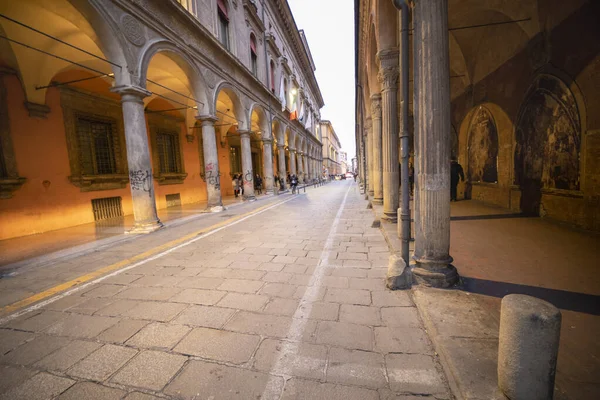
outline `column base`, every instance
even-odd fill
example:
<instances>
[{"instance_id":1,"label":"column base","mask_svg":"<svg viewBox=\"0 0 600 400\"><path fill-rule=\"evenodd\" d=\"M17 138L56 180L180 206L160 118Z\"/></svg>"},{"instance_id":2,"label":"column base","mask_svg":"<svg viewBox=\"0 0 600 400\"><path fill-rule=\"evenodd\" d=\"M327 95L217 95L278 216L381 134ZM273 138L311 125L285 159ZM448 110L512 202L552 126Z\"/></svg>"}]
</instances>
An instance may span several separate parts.
<instances>
[{"instance_id":1,"label":"column base","mask_svg":"<svg viewBox=\"0 0 600 400\"><path fill-rule=\"evenodd\" d=\"M151 233L164 227L164 225L159 221L161 220L156 220L158 221L146 224L135 224L133 228L132 229L125 232L127 234L146 234Z\"/></svg>"},{"instance_id":2,"label":"column base","mask_svg":"<svg viewBox=\"0 0 600 400\"><path fill-rule=\"evenodd\" d=\"M385 210L381 218L382 219L389 222L393 223L397 223L398 217L397 218L397 213L387 212Z\"/></svg>"},{"instance_id":3,"label":"column base","mask_svg":"<svg viewBox=\"0 0 600 400\"><path fill-rule=\"evenodd\" d=\"M253 202L251 201L256 201L256 196L254 195L250 195L252 196L243 196L243 200L246 201Z\"/></svg>"},{"instance_id":4,"label":"column base","mask_svg":"<svg viewBox=\"0 0 600 400\"><path fill-rule=\"evenodd\" d=\"M208 211L212 213L216 213L221 212L225 210L225 207L221 205L217 205L219 206L212 206L207 208Z\"/></svg>"},{"instance_id":5,"label":"column base","mask_svg":"<svg viewBox=\"0 0 600 400\"><path fill-rule=\"evenodd\" d=\"M368 193L369 196L373 197L374 195L374 191L373 190L369 190Z\"/></svg>"},{"instance_id":6,"label":"column base","mask_svg":"<svg viewBox=\"0 0 600 400\"><path fill-rule=\"evenodd\" d=\"M448 288L453 286L459 282L459 276L457 270L453 265L449 264L445 267L433 269L423 266L427 264L421 264L417 263L415 267L412 268L413 281L418 284L429 287L442 288Z\"/></svg>"},{"instance_id":7,"label":"column base","mask_svg":"<svg viewBox=\"0 0 600 400\"><path fill-rule=\"evenodd\" d=\"M373 198L372 203L376 205L383 205L383 198Z\"/></svg>"}]
</instances>

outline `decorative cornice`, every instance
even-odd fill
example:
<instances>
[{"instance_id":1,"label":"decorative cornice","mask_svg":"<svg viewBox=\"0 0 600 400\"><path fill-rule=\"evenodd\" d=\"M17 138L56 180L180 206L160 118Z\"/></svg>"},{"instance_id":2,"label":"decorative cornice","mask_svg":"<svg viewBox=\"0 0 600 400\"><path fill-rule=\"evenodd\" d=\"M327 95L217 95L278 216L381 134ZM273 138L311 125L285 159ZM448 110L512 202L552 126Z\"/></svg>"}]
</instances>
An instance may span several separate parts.
<instances>
[{"instance_id":1,"label":"decorative cornice","mask_svg":"<svg viewBox=\"0 0 600 400\"><path fill-rule=\"evenodd\" d=\"M245 14L246 21L247 21L257 27L261 34L265 31L265 27L262 21L258 15L258 9L256 5L253 1L244 0L243 3Z\"/></svg>"}]
</instances>

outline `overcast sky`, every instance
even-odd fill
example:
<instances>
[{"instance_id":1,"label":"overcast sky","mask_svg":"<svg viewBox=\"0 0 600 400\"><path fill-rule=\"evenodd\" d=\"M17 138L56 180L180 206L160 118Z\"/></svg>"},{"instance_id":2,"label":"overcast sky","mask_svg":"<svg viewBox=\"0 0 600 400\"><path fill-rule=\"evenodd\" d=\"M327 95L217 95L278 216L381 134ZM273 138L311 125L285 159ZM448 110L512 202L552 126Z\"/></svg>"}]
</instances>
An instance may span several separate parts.
<instances>
[{"instance_id":1,"label":"overcast sky","mask_svg":"<svg viewBox=\"0 0 600 400\"><path fill-rule=\"evenodd\" d=\"M314 62L316 66L316 76L325 104L321 111L321 118L331 121L344 151L348 152L348 161L355 156L355 136L354 69L354 3L350 0L288 0L297 25L299 29L304 29Z\"/></svg>"}]
</instances>

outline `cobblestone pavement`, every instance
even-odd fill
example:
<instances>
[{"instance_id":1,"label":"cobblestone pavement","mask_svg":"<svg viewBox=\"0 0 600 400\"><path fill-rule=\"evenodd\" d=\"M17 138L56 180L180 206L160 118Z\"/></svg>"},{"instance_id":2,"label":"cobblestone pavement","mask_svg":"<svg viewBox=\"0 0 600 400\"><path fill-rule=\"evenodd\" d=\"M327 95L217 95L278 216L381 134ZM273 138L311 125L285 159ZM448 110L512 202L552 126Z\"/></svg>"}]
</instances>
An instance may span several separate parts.
<instances>
[{"instance_id":1,"label":"cobblestone pavement","mask_svg":"<svg viewBox=\"0 0 600 400\"><path fill-rule=\"evenodd\" d=\"M379 229L370 227L374 219L353 182L338 182L294 197L290 201L220 230L170 249L168 253L111 277L16 318L5 318L0 328L0 399L9 399L249 399L452 399L445 379L409 293L386 291L383 284L389 252Z\"/></svg>"}]
</instances>

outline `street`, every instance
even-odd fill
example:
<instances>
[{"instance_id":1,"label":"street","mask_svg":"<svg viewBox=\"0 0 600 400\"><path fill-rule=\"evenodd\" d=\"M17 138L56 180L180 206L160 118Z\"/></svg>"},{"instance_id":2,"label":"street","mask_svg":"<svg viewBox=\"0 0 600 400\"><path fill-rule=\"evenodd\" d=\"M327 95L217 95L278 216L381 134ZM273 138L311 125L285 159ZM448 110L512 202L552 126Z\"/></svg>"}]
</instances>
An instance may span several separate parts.
<instances>
[{"instance_id":1,"label":"street","mask_svg":"<svg viewBox=\"0 0 600 400\"><path fill-rule=\"evenodd\" d=\"M353 181L339 181L295 195L285 195L247 204L230 210L93 251L41 269L29 269L1 281L2 289L27 281L28 288L38 287L36 295L15 299L17 306L5 305L0 316L0 392L3 399L143 399L162 398L185 399L380 399L453 398L409 291L388 291L383 285L390 251L379 228L372 228L373 214Z\"/></svg>"}]
</instances>

